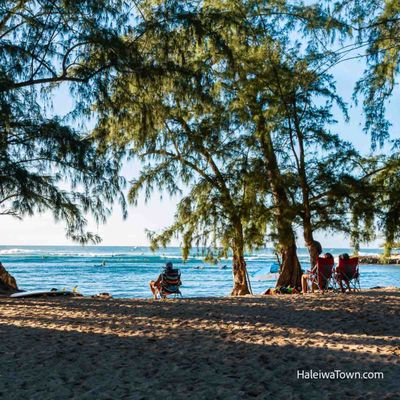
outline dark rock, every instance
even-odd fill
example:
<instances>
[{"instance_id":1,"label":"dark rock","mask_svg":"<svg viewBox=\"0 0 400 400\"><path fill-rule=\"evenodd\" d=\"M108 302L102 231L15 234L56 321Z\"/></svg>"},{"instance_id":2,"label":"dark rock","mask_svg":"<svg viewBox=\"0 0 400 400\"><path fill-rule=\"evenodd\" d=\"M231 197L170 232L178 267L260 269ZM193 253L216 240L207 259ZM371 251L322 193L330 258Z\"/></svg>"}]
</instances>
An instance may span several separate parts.
<instances>
[{"instance_id":1,"label":"dark rock","mask_svg":"<svg viewBox=\"0 0 400 400\"><path fill-rule=\"evenodd\" d=\"M375 256L359 256L359 262L362 264L376 264L380 263L380 261L379 257Z\"/></svg>"},{"instance_id":2,"label":"dark rock","mask_svg":"<svg viewBox=\"0 0 400 400\"><path fill-rule=\"evenodd\" d=\"M400 259L398 258L386 258L382 256L372 255L368 256L359 256L359 263L362 264L388 264L395 265L400 264Z\"/></svg>"},{"instance_id":3,"label":"dark rock","mask_svg":"<svg viewBox=\"0 0 400 400\"><path fill-rule=\"evenodd\" d=\"M4 267L0 261L0 292L4 293L19 292L15 278L7 272L7 271Z\"/></svg>"}]
</instances>

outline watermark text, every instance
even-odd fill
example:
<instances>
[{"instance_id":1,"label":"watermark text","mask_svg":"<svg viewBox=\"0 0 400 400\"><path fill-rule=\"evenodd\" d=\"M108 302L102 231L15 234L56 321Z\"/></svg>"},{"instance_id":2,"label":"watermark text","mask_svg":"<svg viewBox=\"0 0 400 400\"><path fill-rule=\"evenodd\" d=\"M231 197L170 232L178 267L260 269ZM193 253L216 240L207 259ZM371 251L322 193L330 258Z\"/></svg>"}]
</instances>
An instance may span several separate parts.
<instances>
[{"instance_id":1,"label":"watermark text","mask_svg":"<svg viewBox=\"0 0 400 400\"><path fill-rule=\"evenodd\" d=\"M344 371L337 369L331 371L311 370L297 370L297 379L312 380L321 380L325 379L336 380L367 380L384 379L384 375L383 372L371 371Z\"/></svg>"}]
</instances>

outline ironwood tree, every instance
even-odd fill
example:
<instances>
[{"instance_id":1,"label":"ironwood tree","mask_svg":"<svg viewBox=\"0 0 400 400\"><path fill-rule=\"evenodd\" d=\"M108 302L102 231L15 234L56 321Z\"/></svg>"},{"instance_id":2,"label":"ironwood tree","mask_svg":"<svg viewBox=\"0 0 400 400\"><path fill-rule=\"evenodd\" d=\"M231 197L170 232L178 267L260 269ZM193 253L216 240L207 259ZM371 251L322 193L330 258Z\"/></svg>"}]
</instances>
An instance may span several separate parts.
<instances>
[{"instance_id":1,"label":"ironwood tree","mask_svg":"<svg viewBox=\"0 0 400 400\"><path fill-rule=\"evenodd\" d=\"M207 60L207 50L193 47L195 38L187 35L186 31L174 30L169 36L165 34L145 37L143 54L151 50L151 60L157 67L142 75L121 73L118 80L114 81L112 94L103 98L97 106L101 117L94 133L98 141L139 159L143 164L138 178L132 184L128 197L131 203L136 203L140 192L144 191L148 199L156 189L167 191L169 195L183 194L183 199L179 202L174 223L161 232L149 233L153 248L166 245L178 235L182 239L183 259L187 258L192 247L211 248L224 255L232 254L234 287L231 295L244 295L250 293L250 289L244 254L246 249L263 246L265 226L270 215L265 209L263 199L265 192L263 179L254 179L263 167L246 142L252 139L243 133L240 123L228 108L232 105L224 96L228 94L221 86ZM165 47L171 48L165 53Z\"/></svg>"},{"instance_id":2,"label":"ironwood tree","mask_svg":"<svg viewBox=\"0 0 400 400\"><path fill-rule=\"evenodd\" d=\"M109 154L98 152L95 144L73 119L85 117L85 105L107 84L112 73L119 67L115 52L121 53L127 44L121 45L126 22L129 18L129 11L125 4L119 1L78 1L70 2L17 0L0 3L0 214L20 217L38 212L51 211L55 218L66 222L67 236L82 243L99 241L100 237L85 231L86 222L85 213L91 213L98 222L105 220L113 202L119 199L124 209L125 204L120 190L124 183L119 176L119 166ZM56 117L51 110L55 93L62 83L77 101L69 119Z\"/></svg>"},{"instance_id":3,"label":"ironwood tree","mask_svg":"<svg viewBox=\"0 0 400 400\"><path fill-rule=\"evenodd\" d=\"M224 164L233 165L225 158L230 156L228 149L218 148L220 141L214 132L224 130L222 122L214 123L217 114L232 127L228 131L232 139L241 144L244 151L261 160L263 166L257 173L245 175L248 185L260 179L259 172L263 172L264 206L274 240L278 241L283 257L282 273L279 284L290 286L299 286L301 270L297 257L295 232L293 224L298 214L298 205L290 199L287 178L288 160L291 156L289 146L285 146L287 117L284 107L284 99L276 79L278 68L284 68L284 52L289 48L286 39L293 26L293 18L287 18L288 14L308 23L310 15L316 15L313 8L290 7L280 2L243 2L232 4L221 2L204 2L203 6L189 2L182 6L177 2L160 3L149 8L143 8L144 23L151 23L156 26L143 39L141 51L149 65L153 65L153 69L141 75L121 73L114 86L112 95L104 97L97 106L104 119L98 130L98 136L108 143L112 142L117 146L131 146L131 151L135 154L157 155L164 168L170 167L164 159L167 155L187 166L184 157L179 160L178 154L186 154L178 147L181 138L191 134L193 138L191 150L193 159L219 157L225 152ZM196 135L206 142L215 143L217 147L210 147L209 154L204 155L204 143L198 148ZM164 182L172 194L178 190L164 177ZM257 235L265 235L265 225L261 224ZM168 148L175 146L175 151L166 153ZM211 126L204 130L204 120ZM229 134L223 143L229 144ZM272 209L273 221L268 217ZM209 161L210 165L223 163ZM182 119L182 106L186 113ZM230 209L237 208L230 202ZM157 25L152 20L163 22Z\"/></svg>"}]
</instances>

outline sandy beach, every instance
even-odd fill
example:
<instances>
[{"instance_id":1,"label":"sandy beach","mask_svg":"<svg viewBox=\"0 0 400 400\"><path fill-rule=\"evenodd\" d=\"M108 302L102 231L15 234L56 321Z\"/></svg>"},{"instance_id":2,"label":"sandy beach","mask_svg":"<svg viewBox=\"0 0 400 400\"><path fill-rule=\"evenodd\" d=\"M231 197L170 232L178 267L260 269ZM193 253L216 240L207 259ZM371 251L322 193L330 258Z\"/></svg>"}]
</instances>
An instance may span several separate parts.
<instances>
[{"instance_id":1,"label":"sandy beach","mask_svg":"<svg viewBox=\"0 0 400 400\"><path fill-rule=\"evenodd\" d=\"M315 399L400 399L400 289L377 289L354 294L296 295L237 298L212 298L159 301L122 299L100 300L88 298L0 299L0 398L5 399L213 399ZM385 378L372 380L303 380L297 378L297 370L382 372Z\"/></svg>"}]
</instances>

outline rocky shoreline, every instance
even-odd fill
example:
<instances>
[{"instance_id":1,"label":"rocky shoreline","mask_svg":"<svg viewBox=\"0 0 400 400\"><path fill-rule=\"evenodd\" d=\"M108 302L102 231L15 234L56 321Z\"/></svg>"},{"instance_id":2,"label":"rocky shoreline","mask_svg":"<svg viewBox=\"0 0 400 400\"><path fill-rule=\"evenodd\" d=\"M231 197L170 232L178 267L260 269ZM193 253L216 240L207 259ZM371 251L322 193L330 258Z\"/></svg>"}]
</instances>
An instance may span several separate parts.
<instances>
[{"instance_id":1,"label":"rocky shoreline","mask_svg":"<svg viewBox=\"0 0 400 400\"><path fill-rule=\"evenodd\" d=\"M396 265L400 265L400 256L394 256L387 258L382 257L384 256L374 255L368 255L366 256L359 256L359 263L362 264L383 264Z\"/></svg>"}]
</instances>

